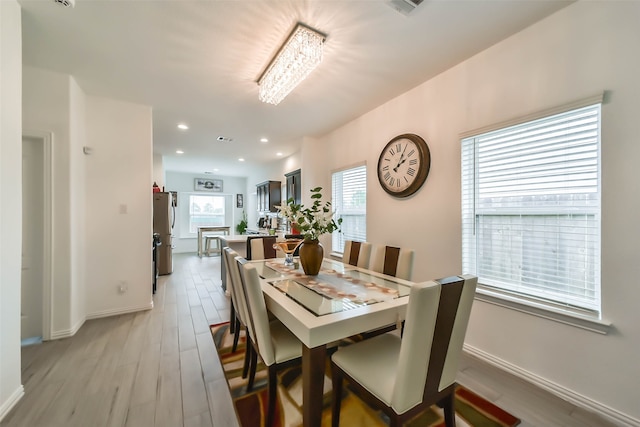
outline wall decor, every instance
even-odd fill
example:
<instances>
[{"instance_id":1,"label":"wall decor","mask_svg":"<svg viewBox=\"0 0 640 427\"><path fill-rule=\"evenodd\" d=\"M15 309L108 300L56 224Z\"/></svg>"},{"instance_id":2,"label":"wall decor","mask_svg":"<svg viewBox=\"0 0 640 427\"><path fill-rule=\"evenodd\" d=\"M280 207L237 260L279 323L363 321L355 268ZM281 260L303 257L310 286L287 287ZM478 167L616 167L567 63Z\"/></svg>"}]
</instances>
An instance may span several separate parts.
<instances>
[{"instance_id":1,"label":"wall decor","mask_svg":"<svg viewBox=\"0 0 640 427\"><path fill-rule=\"evenodd\" d=\"M377 169L378 180L382 188L390 195L399 198L407 197L417 192L424 183L428 176L431 164L431 157L429 148L425 140L416 134L402 134L389 141L383 149L379 157Z\"/></svg>"},{"instance_id":2,"label":"wall decor","mask_svg":"<svg viewBox=\"0 0 640 427\"><path fill-rule=\"evenodd\" d=\"M236 194L236 207L239 208L244 208L244 205L243 194Z\"/></svg>"},{"instance_id":3,"label":"wall decor","mask_svg":"<svg viewBox=\"0 0 640 427\"><path fill-rule=\"evenodd\" d=\"M195 190L197 191L218 192L222 192L223 188L223 181L218 179L195 178Z\"/></svg>"}]
</instances>

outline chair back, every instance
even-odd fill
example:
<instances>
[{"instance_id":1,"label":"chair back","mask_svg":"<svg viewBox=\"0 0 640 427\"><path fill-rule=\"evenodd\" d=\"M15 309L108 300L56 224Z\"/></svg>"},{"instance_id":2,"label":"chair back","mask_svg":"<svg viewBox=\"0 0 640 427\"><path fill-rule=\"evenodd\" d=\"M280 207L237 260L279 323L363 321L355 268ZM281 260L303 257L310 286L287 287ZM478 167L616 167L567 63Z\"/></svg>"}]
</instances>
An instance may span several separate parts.
<instances>
[{"instance_id":1,"label":"chair back","mask_svg":"<svg viewBox=\"0 0 640 427\"><path fill-rule=\"evenodd\" d=\"M375 245L372 250L369 268L374 271L407 280L411 280L413 272L414 250L381 245Z\"/></svg>"},{"instance_id":2,"label":"chair back","mask_svg":"<svg viewBox=\"0 0 640 427\"><path fill-rule=\"evenodd\" d=\"M342 262L348 264L364 268L369 268L371 254L372 248L372 244L365 242L346 240L345 243Z\"/></svg>"},{"instance_id":3,"label":"chair back","mask_svg":"<svg viewBox=\"0 0 640 427\"><path fill-rule=\"evenodd\" d=\"M454 383L457 372L477 282L477 276L463 275L417 284L411 288L398 364L398 369L392 397L392 408L399 413L404 412Z\"/></svg>"},{"instance_id":4,"label":"chair back","mask_svg":"<svg viewBox=\"0 0 640 427\"><path fill-rule=\"evenodd\" d=\"M247 299L248 308L252 325L252 337L262 360L266 366L272 366L275 362L275 354L271 337L270 327L267 309L262 290L259 276L255 267L249 263L240 265L240 275L243 281Z\"/></svg>"},{"instance_id":5,"label":"chair back","mask_svg":"<svg viewBox=\"0 0 640 427\"><path fill-rule=\"evenodd\" d=\"M257 260L273 258L277 257L276 249L272 248L276 241L276 236L247 236L246 260Z\"/></svg>"}]
</instances>

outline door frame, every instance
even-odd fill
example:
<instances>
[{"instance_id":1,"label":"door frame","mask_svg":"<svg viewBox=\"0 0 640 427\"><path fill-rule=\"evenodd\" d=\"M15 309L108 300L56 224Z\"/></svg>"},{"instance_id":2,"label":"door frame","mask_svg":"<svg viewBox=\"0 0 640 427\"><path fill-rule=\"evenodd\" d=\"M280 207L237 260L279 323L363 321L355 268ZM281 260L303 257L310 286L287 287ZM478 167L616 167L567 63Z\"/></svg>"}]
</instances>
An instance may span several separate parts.
<instances>
[{"instance_id":1,"label":"door frame","mask_svg":"<svg viewBox=\"0 0 640 427\"><path fill-rule=\"evenodd\" d=\"M44 218L42 244L43 250L42 317L43 321L42 330L44 341L50 340L52 335L52 302L51 297L53 286L53 273L52 268L53 246L52 224L53 214L53 190L54 186L53 171L53 136L52 132L44 131L35 131L23 129L23 133L22 138L30 138L39 140L43 146L43 176L44 180L43 184L44 200L43 198Z\"/></svg>"}]
</instances>

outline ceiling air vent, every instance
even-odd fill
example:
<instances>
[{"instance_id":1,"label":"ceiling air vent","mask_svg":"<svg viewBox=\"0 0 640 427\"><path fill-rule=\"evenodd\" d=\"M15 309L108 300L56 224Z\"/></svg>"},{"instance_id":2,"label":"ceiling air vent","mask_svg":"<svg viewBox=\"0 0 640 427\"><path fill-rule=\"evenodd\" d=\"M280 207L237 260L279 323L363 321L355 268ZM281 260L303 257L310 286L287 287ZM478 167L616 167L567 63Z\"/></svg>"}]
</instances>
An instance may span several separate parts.
<instances>
[{"instance_id":1,"label":"ceiling air vent","mask_svg":"<svg viewBox=\"0 0 640 427\"><path fill-rule=\"evenodd\" d=\"M56 3L61 5L65 7L69 7L73 8L75 4L75 0L52 0Z\"/></svg>"},{"instance_id":2,"label":"ceiling air vent","mask_svg":"<svg viewBox=\"0 0 640 427\"><path fill-rule=\"evenodd\" d=\"M395 10L405 15L409 15L413 10L423 2L423 0L389 0L388 4Z\"/></svg>"}]
</instances>

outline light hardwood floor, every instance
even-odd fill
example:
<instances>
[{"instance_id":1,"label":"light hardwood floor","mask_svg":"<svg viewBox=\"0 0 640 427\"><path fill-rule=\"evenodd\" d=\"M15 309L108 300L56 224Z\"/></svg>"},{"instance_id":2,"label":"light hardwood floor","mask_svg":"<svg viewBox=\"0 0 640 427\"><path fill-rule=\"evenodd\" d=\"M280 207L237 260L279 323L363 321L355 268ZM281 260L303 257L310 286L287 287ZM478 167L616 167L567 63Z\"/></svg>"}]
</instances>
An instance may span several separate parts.
<instances>
[{"instance_id":1,"label":"light hardwood floor","mask_svg":"<svg viewBox=\"0 0 640 427\"><path fill-rule=\"evenodd\" d=\"M26 394L0 424L1 427L51 427L144 426L191 427L201 426L232 427L238 426L226 382L209 331L209 325L229 320L228 300L220 286L220 256L198 258L195 254L176 254L174 258L174 274L160 277L153 310L87 321L74 337L22 347L22 376ZM465 356L459 378L460 382L523 420L521 426L606 427L613 425L600 418L481 362Z\"/></svg>"}]
</instances>

